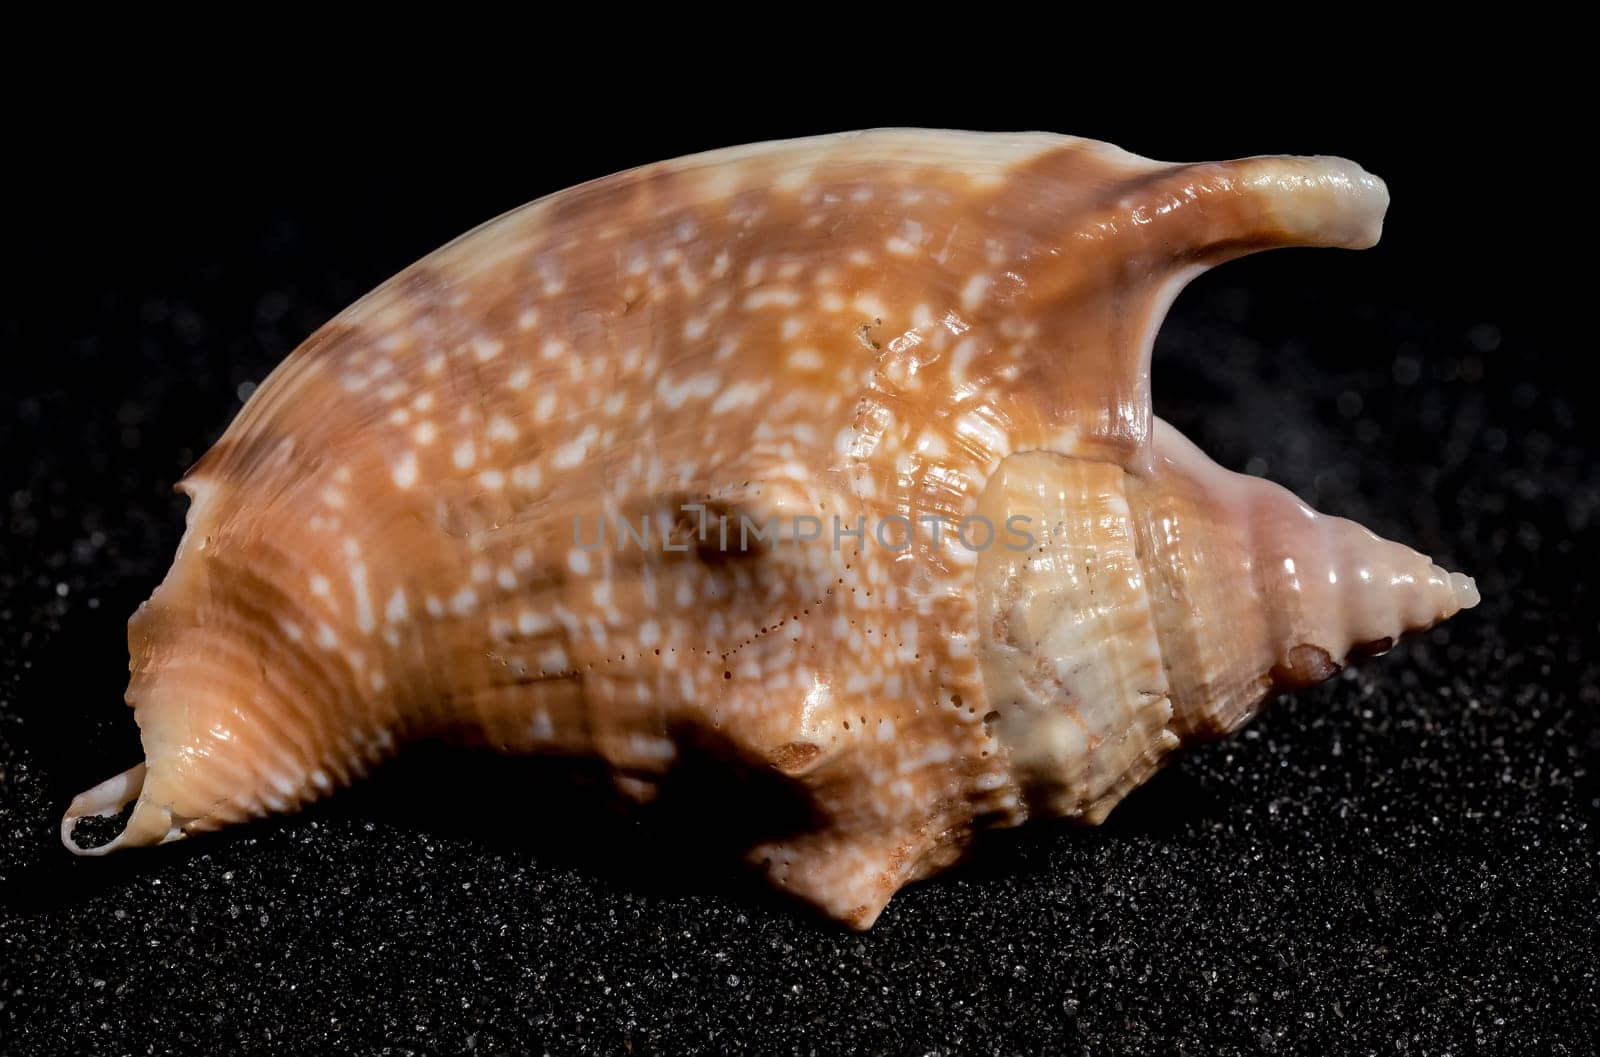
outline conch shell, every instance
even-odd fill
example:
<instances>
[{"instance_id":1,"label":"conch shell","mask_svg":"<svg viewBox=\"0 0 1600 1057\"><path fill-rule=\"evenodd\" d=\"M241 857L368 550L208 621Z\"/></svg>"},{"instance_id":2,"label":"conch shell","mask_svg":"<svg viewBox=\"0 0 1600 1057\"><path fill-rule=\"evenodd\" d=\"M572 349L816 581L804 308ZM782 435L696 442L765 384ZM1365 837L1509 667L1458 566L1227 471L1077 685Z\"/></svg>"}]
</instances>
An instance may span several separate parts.
<instances>
[{"instance_id":1,"label":"conch shell","mask_svg":"<svg viewBox=\"0 0 1600 1057\"><path fill-rule=\"evenodd\" d=\"M1234 731L1280 689L1308 685L1478 601L1472 581L1350 522L1317 514L1278 486L1221 469L1150 413L1148 375L1153 334L1180 286L1213 263L1276 245L1367 247L1377 239L1388 196L1382 182L1342 159L1266 157L1199 166L1156 163L1099 143L1062 137L905 130L838 135L725 150L636 169L546 197L476 229L384 284L310 337L262 385L220 441L178 487L191 498L187 530L169 575L130 621L130 689L146 761L75 798L61 823L64 843L83 855L164 842L300 806L352 781L408 741L450 736L506 753L596 757L629 795L647 800L681 759L705 766L707 744L738 767L756 767L806 803L808 823L758 838L747 852L776 885L857 928L871 925L896 889L955 862L978 829L1056 815L1094 823L1182 746ZM96 848L75 844L74 821L135 804L120 836Z\"/></svg>"}]
</instances>

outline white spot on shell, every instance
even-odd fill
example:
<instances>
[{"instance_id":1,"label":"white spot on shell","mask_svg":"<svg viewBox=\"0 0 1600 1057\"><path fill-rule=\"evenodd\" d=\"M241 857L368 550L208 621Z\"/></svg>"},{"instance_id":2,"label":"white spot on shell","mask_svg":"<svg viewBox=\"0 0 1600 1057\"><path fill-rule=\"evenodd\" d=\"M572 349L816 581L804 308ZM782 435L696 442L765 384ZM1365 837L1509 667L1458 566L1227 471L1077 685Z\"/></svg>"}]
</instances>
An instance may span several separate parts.
<instances>
[{"instance_id":1,"label":"white spot on shell","mask_svg":"<svg viewBox=\"0 0 1600 1057\"><path fill-rule=\"evenodd\" d=\"M871 318L875 323L883 319L888 313L883 301L875 295L868 293L858 294L852 304L854 308L863 315Z\"/></svg>"},{"instance_id":2,"label":"white spot on shell","mask_svg":"<svg viewBox=\"0 0 1600 1057\"><path fill-rule=\"evenodd\" d=\"M992 282L988 276L976 275L971 277L963 287L960 297L962 308L968 312L974 312L984 303Z\"/></svg>"},{"instance_id":3,"label":"white spot on shell","mask_svg":"<svg viewBox=\"0 0 1600 1057\"><path fill-rule=\"evenodd\" d=\"M490 420L486 435L491 442L507 442L517 440L518 432L512 423L502 415L495 415Z\"/></svg>"},{"instance_id":4,"label":"white spot on shell","mask_svg":"<svg viewBox=\"0 0 1600 1057\"><path fill-rule=\"evenodd\" d=\"M364 562L357 561L350 564L350 578L356 605L357 626L365 634L369 634L377 627L369 591L367 569Z\"/></svg>"},{"instance_id":5,"label":"white spot on shell","mask_svg":"<svg viewBox=\"0 0 1600 1057\"><path fill-rule=\"evenodd\" d=\"M720 415L737 408L749 406L755 403L765 391L766 387L762 384L747 381L738 383L722 391L713 403L711 409L712 415Z\"/></svg>"},{"instance_id":6,"label":"white spot on shell","mask_svg":"<svg viewBox=\"0 0 1600 1057\"><path fill-rule=\"evenodd\" d=\"M397 586L386 604L385 617L390 623L400 623L406 621L408 614L407 599L403 588Z\"/></svg>"},{"instance_id":7,"label":"white spot on shell","mask_svg":"<svg viewBox=\"0 0 1600 1057\"><path fill-rule=\"evenodd\" d=\"M798 304L800 300L799 294L792 289L785 287L767 287L752 292L744 298L744 308L751 310L757 310L771 306L792 307Z\"/></svg>"},{"instance_id":8,"label":"white spot on shell","mask_svg":"<svg viewBox=\"0 0 1600 1057\"><path fill-rule=\"evenodd\" d=\"M529 491L537 489L542 480L542 472L537 463L526 463L514 468L512 472L512 482L518 487Z\"/></svg>"},{"instance_id":9,"label":"white spot on shell","mask_svg":"<svg viewBox=\"0 0 1600 1057\"><path fill-rule=\"evenodd\" d=\"M577 466L585 459L589 448L597 438L598 432L594 425L586 427L580 435L557 449L552 460L552 465L559 470L570 469Z\"/></svg>"},{"instance_id":10,"label":"white spot on shell","mask_svg":"<svg viewBox=\"0 0 1600 1057\"><path fill-rule=\"evenodd\" d=\"M788 362L791 367L797 370L819 370L825 365L821 355L817 350L807 347L799 347L791 350L788 357Z\"/></svg>"},{"instance_id":11,"label":"white spot on shell","mask_svg":"<svg viewBox=\"0 0 1600 1057\"><path fill-rule=\"evenodd\" d=\"M977 350L977 339L972 336L967 336L957 343L951 354L949 373L951 382L955 385L963 385L967 381L966 370Z\"/></svg>"},{"instance_id":12,"label":"white spot on shell","mask_svg":"<svg viewBox=\"0 0 1600 1057\"><path fill-rule=\"evenodd\" d=\"M675 410L679 409L692 397L706 399L716 393L720 385L719 375L712 373L703 373L688 378L681 384L674 384L670 376L664 374L658 379L656 389L657 395L668 409Z\"/></svg>"},{"instance_id":13,"label":"white spot on shell","mask_svg":"<svg viewBox=\"0 0 1600 1057\"><path fill-rule=\"evenodd\" d=\"M415 452L407 450L393 466L392 474L394 482L400 489L408 489L416 483L418 476L418 460Z\"/></svg>"}]
</instances>

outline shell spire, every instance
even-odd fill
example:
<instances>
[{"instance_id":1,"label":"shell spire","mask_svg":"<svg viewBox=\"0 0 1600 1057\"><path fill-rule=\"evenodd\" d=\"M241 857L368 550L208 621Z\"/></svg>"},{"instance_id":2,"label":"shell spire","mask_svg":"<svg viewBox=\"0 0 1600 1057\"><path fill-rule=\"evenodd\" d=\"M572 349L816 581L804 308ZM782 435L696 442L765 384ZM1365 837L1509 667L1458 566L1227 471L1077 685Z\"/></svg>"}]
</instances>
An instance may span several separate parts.
<instances>
[{"instance_id":1,"label":"shell spire","mask_svg":"<svg viewBox=\"0 0 1600 1057\"><path fill-rule=\"evenodd\" d=\"M1166 423L1156 420L1157 471L1132 482L1131 495L1140 531L1140 549L1151 583L1160 641L1174 684L1175 729L1181 734L1220 735L1231 731L1254 715L1274 692L1315 685L1334 674L1351 658L1386 653L1403 635L1425 629L1480 601L1473 579L1461 573L1450 573L1410 547L1381 538L1353 521L1321 514L1275 483L1222 469Z\"/></svg>"}]
</instances>

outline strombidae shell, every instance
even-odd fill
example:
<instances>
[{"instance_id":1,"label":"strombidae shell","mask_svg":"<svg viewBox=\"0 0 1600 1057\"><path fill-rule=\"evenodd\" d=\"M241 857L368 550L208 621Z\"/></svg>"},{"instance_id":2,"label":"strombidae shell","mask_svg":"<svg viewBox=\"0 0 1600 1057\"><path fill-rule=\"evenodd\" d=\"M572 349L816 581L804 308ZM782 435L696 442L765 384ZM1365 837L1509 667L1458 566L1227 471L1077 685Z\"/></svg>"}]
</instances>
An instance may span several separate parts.
<instances>
[{"instance_id":1,"label":"strombidae shell","mask_svg":"<svg viewBox=\"0 0 1600 1057\"><path fill-rule=\"evenodd\" d=\"M1012 826L1038 814L1096 822L1181 745L1233 731L1279 689L1323 680L1353 652L1374 652L1477 601L1471 581L1349 522L1317 515L1277 486L1222 470L1149 413L1148 357L1159 318L1185 280L1225 258L1278 245L1370 246L1388 198L1381 181L1336 158L1259 158L1223 164L1166 165L1063 136L874 131L733 149L640 168L544 198L473 231L386 283L310 337L257 391L224 437L179 486L192 498L187 531L169 575L130 622L131 686L146 761L73 800L61 834L81 854L164 842L303 804L352 780L407 741L450 734L502 751L598 757L629 795L648 799L690 738L708 736L744 761L758 761L811 806L815 826L749 848L775 884L858 928L871 924L895 890L956 860L978 825ZM86 850L73 841L74 820L133 802L126 829L109 844ZM728 541L748 521L767 534Z\"/></svg>"}]
</instances>

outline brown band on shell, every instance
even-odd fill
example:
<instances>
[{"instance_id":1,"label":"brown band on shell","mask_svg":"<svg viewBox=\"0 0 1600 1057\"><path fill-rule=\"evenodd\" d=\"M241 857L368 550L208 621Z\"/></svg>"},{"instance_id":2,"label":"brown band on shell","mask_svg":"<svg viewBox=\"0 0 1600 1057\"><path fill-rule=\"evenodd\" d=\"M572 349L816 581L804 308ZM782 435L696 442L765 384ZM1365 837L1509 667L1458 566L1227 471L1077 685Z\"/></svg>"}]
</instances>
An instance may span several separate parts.
<instances>
[{"instance_id":1,"label":"brown band on shell","mask_svg":"<svg viewBox=\"0 0 1600 1057\"><path fill-rule=\"evenodd\" d=\"M1272 668L1272 675L1276 683L1287 689L1298 689L1317 685L1341 671L1341 667L1323 647L1307 644L1299 644L1290 649L1282 660Z\"/></svg>"}]
</instances>

